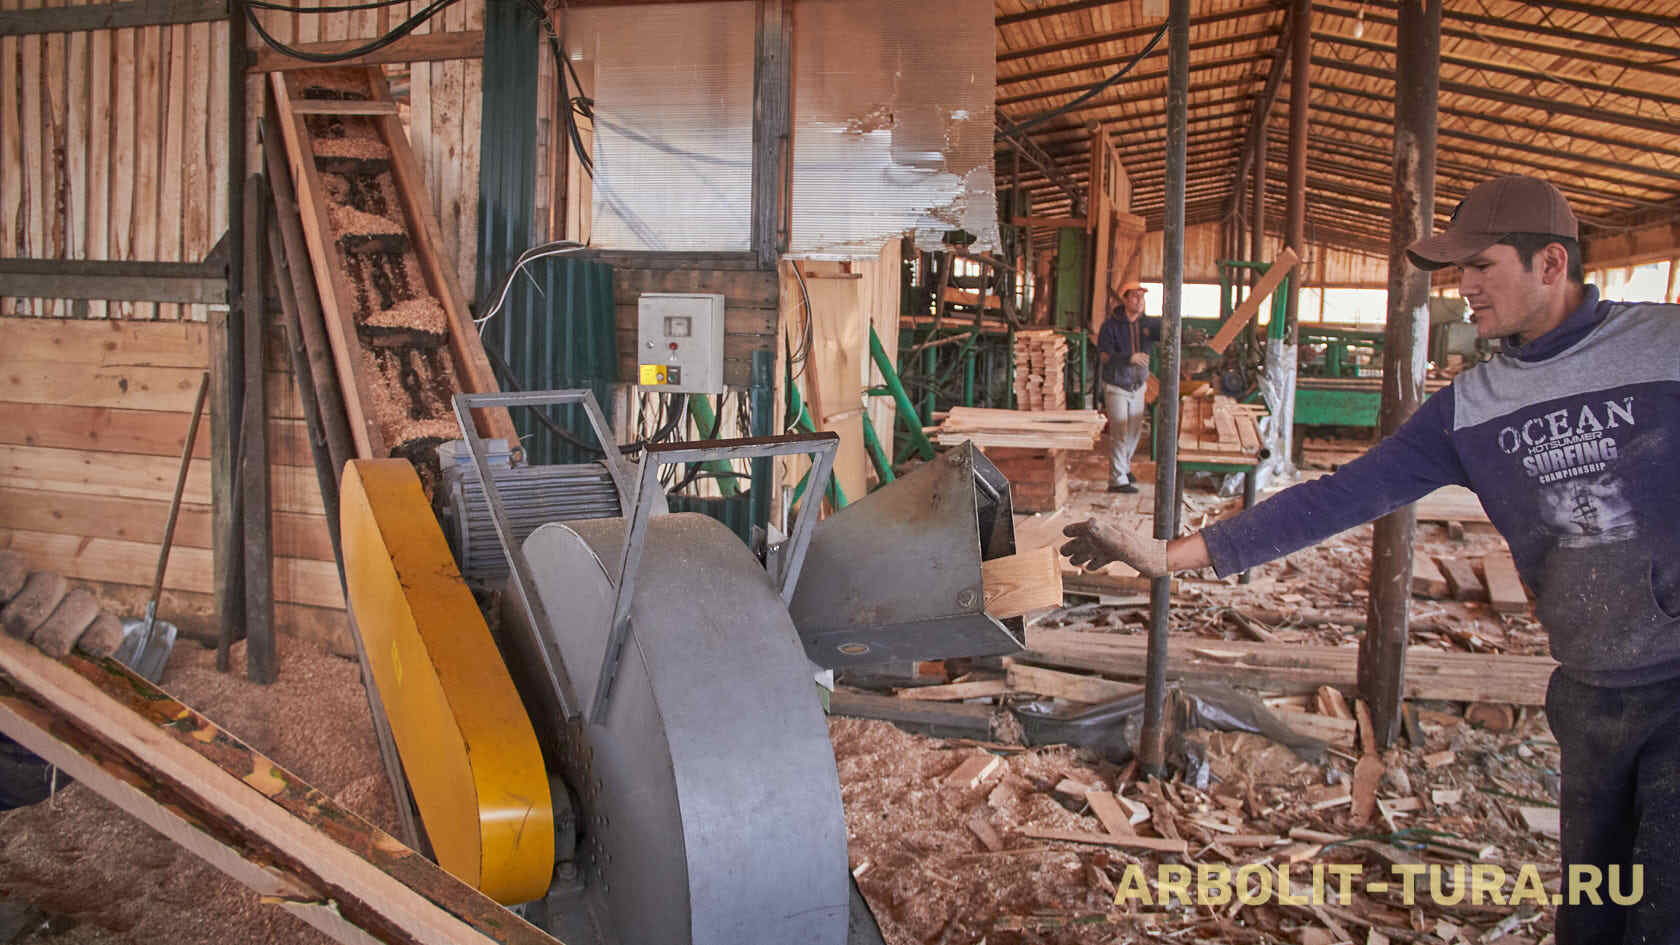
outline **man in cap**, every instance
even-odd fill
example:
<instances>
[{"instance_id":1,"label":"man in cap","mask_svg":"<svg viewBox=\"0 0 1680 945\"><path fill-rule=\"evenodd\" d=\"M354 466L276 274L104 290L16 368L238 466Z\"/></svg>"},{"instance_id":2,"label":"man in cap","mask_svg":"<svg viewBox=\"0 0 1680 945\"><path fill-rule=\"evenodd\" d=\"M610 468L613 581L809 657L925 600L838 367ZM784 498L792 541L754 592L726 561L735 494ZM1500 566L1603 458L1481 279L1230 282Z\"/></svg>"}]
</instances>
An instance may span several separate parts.
<instances>
[{"instance_id":1,"label":"man in cap","mask_svg":"<svg viewBox=\"0 0 1680 945\"><path fill-rule=\"evenodd\" d=\"M1145 389L1153 347L1160 337L1160 318L1144 316L1146 293L1141 284L1134 281L1124 284L1121 294L1122 305L1105 319L1098 336L1098 348L1102 361L1103 401L1109 424L1109 492L1134 493L1138 491L1131 478L1130 462L1140 440L1145 410Z\"/></svg>"},{"instance_id":2,"label":"man in cap","mask_svg":"<svg viewBox=\"0 0 1680 945\"><path fill-rule=\"evenodd\" d=\"M1485 182L1468 193L1443 232L1409 246L1409 259L1422 269L1460 267L1460 288L1481 338L1503 340L1502 351L1429 398L1396 433L1332 475L1292 487L1230 519L1168 542L1086 521L1069 527L1064 553L1088 568L1123 559L1151 577L1211 565L1222 577L1288 554L1454 483L1472 488L1509 546L1561 667L1551 676L1546 713L1561 750L1561 838L1566 898L1577 871L1604 881L1591 897L1558 908L1557 943L1680 942L1680 483L1680 305L1604 301L1583 280L1577 222L1563 195L1543 180L1512 175ZM1632 892L1643 879L1638 902L1612 902L1611 894Z\"/></svg>"}]
</instances>

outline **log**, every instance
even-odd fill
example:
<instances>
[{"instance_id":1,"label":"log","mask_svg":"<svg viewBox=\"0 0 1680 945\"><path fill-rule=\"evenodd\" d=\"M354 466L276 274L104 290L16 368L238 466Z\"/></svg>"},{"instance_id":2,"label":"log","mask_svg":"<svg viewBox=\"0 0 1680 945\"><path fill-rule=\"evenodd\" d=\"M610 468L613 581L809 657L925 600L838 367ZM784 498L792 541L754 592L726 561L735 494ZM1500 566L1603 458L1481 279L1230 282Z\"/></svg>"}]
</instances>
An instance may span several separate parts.
<instances>
[{"instance_id":1,"label":"log","mask_svg":"<svg viewBox=\"0 0 1680 945\"><path fill-rule=\"evenodd\" d=\"M197 713L111 660L92 661L76 653L59 663L20 641L0 638L0 729L118 806L261 895L264 903L292 914L346 945L370 942L554 945L555 941L336 803Z\"/></svg>"}]
</instances>

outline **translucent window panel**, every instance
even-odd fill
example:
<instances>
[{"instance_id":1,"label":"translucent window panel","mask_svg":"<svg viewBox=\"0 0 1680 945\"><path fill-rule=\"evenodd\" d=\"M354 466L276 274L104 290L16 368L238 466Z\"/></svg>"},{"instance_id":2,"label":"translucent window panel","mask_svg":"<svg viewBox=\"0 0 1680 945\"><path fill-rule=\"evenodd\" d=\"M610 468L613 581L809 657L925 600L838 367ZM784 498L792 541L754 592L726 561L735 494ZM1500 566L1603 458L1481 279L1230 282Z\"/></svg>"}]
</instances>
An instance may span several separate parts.
<instances>
[{"instance_id":1,"label":"translucent window panel","mask_svg":"<svg viewBox=\"0 0 1680 945\"><path fill-rule=\"evenodd\" d=\"M592 245L610 249L664 251L745 251L750 250L755 12L752 1L581 8L569 11L564 21L567 51L593 63L595 111Z\"/></svg>"},{"instance_id":2,"label":"translucent window panel","mask_svg":"<svg viewBox=\"0 0 1680 945\"><path fill-rule=\"evenodd\" d=\"M799 0L794 9L794 152L791 253L806 256L876 256L884 241L915 229L918 244L937 249L943 232L961 228L977 236L983 249L997 247L996 201L992 165L994 127L995 51L994 7L990 0Z\"/></svg>"}]
</instances>

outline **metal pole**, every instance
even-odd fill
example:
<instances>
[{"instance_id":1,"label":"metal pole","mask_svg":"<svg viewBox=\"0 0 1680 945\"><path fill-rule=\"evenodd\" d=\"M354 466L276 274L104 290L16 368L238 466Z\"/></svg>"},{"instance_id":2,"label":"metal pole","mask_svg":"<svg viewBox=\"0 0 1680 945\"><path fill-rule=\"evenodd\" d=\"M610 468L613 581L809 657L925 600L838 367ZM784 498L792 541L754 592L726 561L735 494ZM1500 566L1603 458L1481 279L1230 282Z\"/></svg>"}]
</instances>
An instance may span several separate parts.
<instances>
[{"instance_id":1,"label":"metal pole","mask_svg":"<svg viewBox=\"0 0 1680 945\"><path fill-rule=\"evenodd\" d=\"M1163 327L1159 361L1160 369L1158 452L1155 491L1155 537L1169 540L1177 533L1177 456L1183 272L1187 176L1187 108L1189 77L1189 0L1171 0L1168 17L1169 50L1163 268ZM1170 575L1151 581L1151 617L1145 678L1146 696L1138 756L1144 772L1158 775L1164 772L1166 677L1171 581Z\"/></svg>"},{"instance_id":2,"label":"metal pole","mask_svg":"<svg viewBox=\"0 0 1680 945\"><path fill-rule=\"evenodd\" d=\"M1291 84L1285 244L1307 260L1306 229L1308 126L1311 73L1310 57L1312 0L1291 0L1290 21L1292 45L1290 71ZM1267 371L1274 376L1287 376L1287 382L1271 404L1274 415L1271 447L1277 472L1286 476L1292 471L1294 459L1293 415L1294 411L1298 315L1300 279L1295 279L1285 295L1284 323L1281 343L1267 343Z\"/></svg>"},{"instance_id":3,"label":"metal pole","mask_svg":"<svg viewBox=\"0 0 1680 945\"><path fill-rule=\"evenodd\" d=\"M1432 232L1433 217L1442 0L1401 3L1398 10L1394 175L1382 400L1379 419L1382 435L1392 435L1424 400L1430 276L1411 265L1405 254L1406 245ZM1379 745L1387 747L1398 733L1408 637L1408 607L1416 519L1414 507L1409 505L1377 521L1374 532L1367 633L1361 643L1357 673L1360 692L1371 708L1375 737Z\"/></svg>"},{"instance_id":4,"label":"metal pole","mask_svg":"<svg viewBox=\"0 0 1680 945\"><path fill-rule=\"evenodd\" d=\"M1254 262L1265 262L1267 258L1264 241L1266 208L1268 135L1262 134L1256 139L1250 224L1251 228L1247 258ZM1257 270L1251 270L1253 280L1256 284L1264 275ZM1237 244L1240 250L1242 240L1239 233Z\"/></svg>"}]
</instances>

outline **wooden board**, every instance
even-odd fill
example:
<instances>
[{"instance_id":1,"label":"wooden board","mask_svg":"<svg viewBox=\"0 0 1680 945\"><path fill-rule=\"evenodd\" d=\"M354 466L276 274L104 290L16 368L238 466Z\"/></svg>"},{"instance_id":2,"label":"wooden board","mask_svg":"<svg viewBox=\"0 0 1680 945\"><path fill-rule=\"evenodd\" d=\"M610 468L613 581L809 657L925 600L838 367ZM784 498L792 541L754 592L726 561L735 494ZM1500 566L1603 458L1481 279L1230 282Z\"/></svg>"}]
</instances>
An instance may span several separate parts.
<instances>
[{"instance_id":1,"label":"wooden board","mask_svg":"<svg viewBox=\"0 0 1680 945\"><path fill-rule=\"evenodd\" d=\"M945 737L990 738L990 719L993 707L978 704L931 702L902 699L842 688L838 688L829 695L829 713L833 715L890 721L910 730Z\"/></svg>"},{"instance_id":2,"label":"wooden board","mask_svg":"<svg viewBox=\"0 0 1680 945\"><path fill-rule=\"evenodd\" d=\"M15 529L0 529L0 542L72 578L149 586L155 574L159 546L153 543L57 534ZM274 587L275 599L325 608L344 608L344 602L336 566L333 562L275 556L274 561ZM214 593L212 552L207 549L180 547L172 549L164 587L201 593Z\"/></svg>"},{"instance_id":3,"label":"wooden board","mask_svg":"<svg viewBox=\"0 0 1680 945\"><path fill-rule=\"evenodd\" d=\"M1142 687L1134 684L1118 682L1091 675L1070 673L1024 663L1012 661L1005 672L1009 691L1031 693L1078 703L1091 704L1105 702L1131 695L1141 691Z\"/></svg>"},{"instance_id":4,"label":"wooden board","mask_svg":"<svg viewBox=\"0 0 1680 945\"><path fill-rule=\"evenodd\" d=\"M1488 601L1488 593L1469 559L1452 557L1440 556L1436 560L1447 583L1453 599L1464 601Z\"/></svg>"},{"instance_id":5,"label":"wooden board","mask_svg":"<svg viewBox=\"0 0 1680 945\"><path fill-rule=\"evenodd\" d=\"M986 613L999 619L1023 615L1033 611L1059 606L1062 602L1062 586L1056 549L1047 546L1020 552L1014 555L981 561Z\"/></svg>"},{"instance_id":6,"label":"wooden board","mask_svg":"<svg viewBox=\"0 0 1680 945\"><path fill-rule=\"evenodd\" d=\"M1168 652L1168 675L1174 678L1218 680L1288 692L1312 692L1324 684L1347 688L1357 684L1357 648L1348 648L1175 638ZM1404 692L1405 698L1543 705L1547 684L1557 663L1549 657L1453 653L1416 647L1408 651ZM1127 679L1141 678L1147 651L1147 640L1137 637L1028 627L1027 649L1017 660L1052 667L1089 670Z\"/></svg>"},{"instance_id":7,"label":"wooden board","mask_svg":"<svg viewBox=\"0 0 1680 945\"><path fill-rule=\"evenodd\" d=\"M1002 680L993 679L900 689L895 694L897 698L919 701L961 701L973 698L981 698L1001 695L1008 691L1007 684Z\"/></svg>"},{"instance_id":8,"label":"wooden board","mask_svg":"<svg viewBox=\"0 0 1680 945\"><path fill-rule=\"evenodd\" d=\"M1133 835L1098 834L1037 827L1028 825L1018 828L1023 835L1037 839L1148 850L1158 852L1183 854L1188 851L1188 843L1181 839L1152 838Z\"/></svg>"},{"instance_id":9,"label":"wooden board","mask_svg":"<svg viewBox=\"0 0 1680 945\"><path fill-rule=\"evenodd\" d=\"M1441 599L1447 595L1449 588L1445 578L1432 558L1425 554L1415 554L1413 560L1411 591L1413 595L1434 599Z\"/></svg>"},{"instance_id":10,"label":"wooden board","mask_svg":"<svg viewBox=\"0 0 1680 945\"><path fill-rule=\"evenodd\" d=\"M47 404L23 404L0 402L0 413L9 419L0 428L0 444L22 445L118 453L128 453L179 458L190 419L186 412L157 411ZM270 451L273 456L289 458L294 466L311 459L307 428L302 420L272 418L269 422ZM207 428L201 427L193 455L201 460L210 458L210 439Z\"/></svg>"},{"instance_id":11,"label":"wooden board","mask_svg":"<svg viewBox=\"0 0 1680 945\"><path fill-rule=\"evenodd\" d=\"M153 543L161 543L169 505L168 501L18 489L0 486L0 527L50 533ZM334 558L325 516L274 510L272 520L272 539L275 555L331 562ZM208 505L182 503L173 540L176 548L212 548L212 512Z\"/></svg>"},{"instance_id":12,"label":"wooden board","mask_svg":"<svg viewBox=\"0 0 1680 945\"><path fill-rule=\"evenodd\" d=\"M1294 249L1286 246L1273 261L1270 267L1253 290L1223 324L1207 345L1221 355L1247 323L1257 315L1261 306L1277 288L1282 281L1301 261Z\"/></svg>"},{"instance_id":13,"label":"wooden board","mask_svg":"<svg viewBox=\"0 0 1680 945\"><path fill-rule=\"evenodd\" d=\"M784 266L798 266L805 274L811 307L811 347L800 384L816 430L836 433L841 439L834 458L833 474L851 501L867 493L869 460L863 441L862 425L863 387L870 353L869 332L870 323L862 296L865 279L821 278L850 272L837 262L788 261ZM803 319L802 312L783 316ZM784 278L797 278L789 271Z\"/></svg>"},{"instance_id":14,"label":"wooden board","mask_svg":"<svg viewBox=\"0 0 1680 945\"><path fill-rule=\"evenodd\" d=\"M1526 611L1530 607L1528 596L1512 559L1508 553L1494 553L1483 557L1483 573L1486 580L1488 596L1493 610L1500 613L1518 613Z\"/></svg>"},{"instance_id":15,"label":"wooden board","mask_svg":"<svg viewBox=\"0 0 1680 945\"><path fill-rule=\"evenodd\" d=\"M0 445L0 486L44 491L133 498L171 500L179 470L178 457L129 455L118 457L102 452L22 446ZM313 467L279 466L271 468L273 491L284 511L321 515L324 511ZM210 460L191 460L182 501L207 506L211 503Z\"/></svg>"},{"instance_id":16,"label":"wooden board","mask_svg":"<svg viewBox=\"0 0 1680 945\"><path fill-rule=\"evenodd\" d=\"M0 331L7 340L5 356L8 360L125 367L168 367L204 369L208 362L208 330L206 324L186 322L139 322L115 320L0 318Z\"/></svg>"},{"instance_id":17,"label":"wooden board","mask_svg":"<svg viewBox=\"0 0 1680 945\"><path fill-rule=\"evenodd\" d=\"M8 638L1 641L0 728L128 812L264 896L262 902L292 914L347 945L371 942L554 945L554 940L520 920L187 707L109 660L94 663L75 654L60 664L26 644Z\"/></svg>"}]
</instances>

